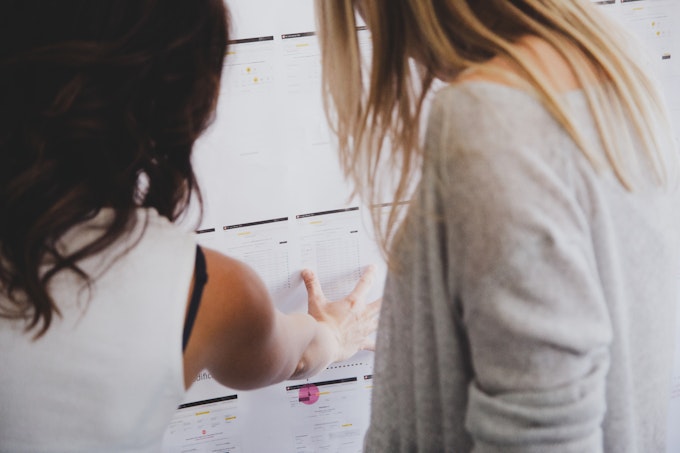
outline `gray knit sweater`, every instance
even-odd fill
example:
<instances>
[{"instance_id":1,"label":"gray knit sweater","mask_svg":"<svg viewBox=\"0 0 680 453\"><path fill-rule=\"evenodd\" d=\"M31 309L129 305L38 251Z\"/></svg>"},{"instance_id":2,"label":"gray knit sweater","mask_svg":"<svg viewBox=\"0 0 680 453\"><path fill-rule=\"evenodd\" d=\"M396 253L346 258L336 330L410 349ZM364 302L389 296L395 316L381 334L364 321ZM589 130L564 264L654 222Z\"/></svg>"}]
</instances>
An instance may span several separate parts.
<instances>
[{"instance_id":1,"label":"gray knit sweater","mask_svg":"<svg viewBox=\"0 0 680 453\"><path fill-rule=\"evenodd\" d=\"M379 331L370 428L366 438L366 452L571 452L652 453L664 451L667 407L672 366L674 312L678 293L679 192L642 184L633 192L626 192L610 172L596 172L563 129L529 93L487 82L473 82L443 89L436 95L428 126L423 177L395 246L395 270L388 276ZM579 129L590 138L597 138L582 92L574 91L564 96L576 113Z\"/></svg>"}]
</instances>

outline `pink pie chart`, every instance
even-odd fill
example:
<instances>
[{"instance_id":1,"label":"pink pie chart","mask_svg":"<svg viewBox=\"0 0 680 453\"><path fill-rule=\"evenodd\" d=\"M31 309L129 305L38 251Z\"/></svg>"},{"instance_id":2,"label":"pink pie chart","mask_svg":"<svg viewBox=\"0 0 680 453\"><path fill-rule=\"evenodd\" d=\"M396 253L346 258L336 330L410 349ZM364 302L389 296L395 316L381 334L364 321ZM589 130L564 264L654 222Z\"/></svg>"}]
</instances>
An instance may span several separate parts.
<instances>
[{"instance_id":1,"label":"pink pie chart","mask_svg":"<svg viewBox=\"0 0 680 453\"><path fill-rule=\"evenodd\" d=\"M318 401L320 393L318 387L313 384L306 384L299 389L299 396L298 398L301 403L309 405L315 404Z\"/></svg>"}]
</instances>

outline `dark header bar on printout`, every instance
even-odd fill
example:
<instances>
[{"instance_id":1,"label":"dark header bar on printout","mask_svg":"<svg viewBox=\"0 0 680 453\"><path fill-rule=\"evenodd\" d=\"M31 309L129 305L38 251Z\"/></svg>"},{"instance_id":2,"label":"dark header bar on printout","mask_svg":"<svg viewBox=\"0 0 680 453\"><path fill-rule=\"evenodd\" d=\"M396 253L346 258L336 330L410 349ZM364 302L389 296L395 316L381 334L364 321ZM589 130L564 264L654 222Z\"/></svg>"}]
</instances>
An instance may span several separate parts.
<instances>
[{"instance_id":1,"label":"dark header bar on printout","mask_svg":"<svg viewBox=\"0 0 680 453\"><path fill-rule=\"evenodd\" d=\"M238 399L238 395L230 395L222 397L206 400L198 401L190 403L183 404L177 407L179 409L183 409L193 407L221 402Z\"/></svg>"},{"instance_id":2,"label":"dark header bar on printout","mask_svg":"<svg viewBox=\"0 0 680 453\"><path fill-rule=\"evenodd\" d=\"M255 42L273 41L274 40L274 36L262 36L264 37L259 37L243 39L231 40L228 43L229 45L238 44L254 43Z\"/></svg>"},{"instance_id":3,"label":"dark header bar on printout","mask_svg":"<svg viewBox=\"0 0 680 453\"><path fill-rule=\"evenodd\" d=\"M355 376L350 378L338 379L319 382L300 384L298 385L286 386L286 390L289 391L294 390L298 390L302 388L310 385L314 385L318 387L329 385L343 384L346 383L357 382L358 380Z\"/></svg>"},{"instance_id":4,"label":"dark header bar on printout","mask_svg":"<svg viewBox=\"0 0 680 453\"><path fill-rule=\"evenodd\" d=\"M290 33L286 34L282 34L281 37L282 40L289 39L300 38L305 37L316 36L317 33L313 31L309 31L311 32ZM367 26L358 26L356 31L363 31L368 29Z\"/></svg>"},{"instance_id":5,"label":"dark header bar on printout","mask_svg":"<svg viewBox=\"0 0 680 453\"><path fill-rule=\"evenodd\" d=\"M352 208L342 209L332 210L328 211L312 213L296 215L296 219L299 219L311 217L332 214L341 213L354 211L358 211L360 209L357 207L350 207Z\"/></svg>"},{"instance_id":6,"label":"dark header bar on printout","mask_svg":"<svg viewBox=\"0 0 680 453\"><path fill-rule=\"evenodd\" d=\"M281 37L282 40L289 39L306 37L315 36L317 32L304 32L300 33L282 34Z\"/></svg>"},{"instance_id":7,"label":"dark header bar on printout","mask_svg":"<svg viewBox=\"0 0 680 453\"><path fill-rule=\"evenodd\" d=\"M242 224L233 225L227 226L223 226L223 230L230 230L235 229L255 226L274 223L287 221L289 217L280 218L260 221Z\"/></svg>"}]
</instances>

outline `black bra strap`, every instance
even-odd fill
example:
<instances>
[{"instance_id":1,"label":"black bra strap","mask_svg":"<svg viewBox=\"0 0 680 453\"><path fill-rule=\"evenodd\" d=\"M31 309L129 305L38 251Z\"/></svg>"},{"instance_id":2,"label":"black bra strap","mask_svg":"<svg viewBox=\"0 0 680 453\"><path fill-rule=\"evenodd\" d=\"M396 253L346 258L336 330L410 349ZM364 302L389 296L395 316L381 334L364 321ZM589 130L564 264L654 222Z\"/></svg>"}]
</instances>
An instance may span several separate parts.
<instances>
[{"instance_id":1,"label":"black bra strap","mask_svg":"<svg viewBox=\"0 0 680 453\"><path fill-rule=\"evenodd\" d=\"M185 321L183 333L183 351L186 349L197 313L200 303L204 287L207 281L206 263L204 254L200 246L196 246L196 256L194 274L194 284Z\"/></svg>"}]
</instances>

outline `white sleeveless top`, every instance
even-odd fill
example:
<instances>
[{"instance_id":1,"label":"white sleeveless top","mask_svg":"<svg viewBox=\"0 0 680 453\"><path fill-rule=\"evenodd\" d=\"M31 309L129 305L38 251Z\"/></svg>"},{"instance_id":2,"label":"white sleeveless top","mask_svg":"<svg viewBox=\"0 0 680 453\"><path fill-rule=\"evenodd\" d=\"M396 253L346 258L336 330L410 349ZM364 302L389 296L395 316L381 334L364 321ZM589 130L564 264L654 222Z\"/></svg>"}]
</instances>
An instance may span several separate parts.
<instances>
[{"instance_id":1,"label":"white sleeveless top","mask_svg":"<svg viewBox=\"0 0 680 453\"><path fill-rule=\"evenodd\" d=\"M191 234L183 232L152 210L139 209L137 224L132 234L110 247L107 251L80 263L81 268L93 278L93 284L89 290L70 271L57 274L49 288L63 316L55 318L46 334L35 342L21 323L0 318L0 452L159 452L164 430L183 396L182 330L195 259L195 243ZM113 213L105 209L93 220L74 228L61 242L71 250L101 233L101 228Z\"/></svg>"}]
</instances>

